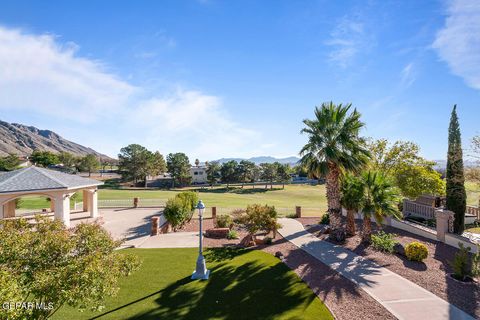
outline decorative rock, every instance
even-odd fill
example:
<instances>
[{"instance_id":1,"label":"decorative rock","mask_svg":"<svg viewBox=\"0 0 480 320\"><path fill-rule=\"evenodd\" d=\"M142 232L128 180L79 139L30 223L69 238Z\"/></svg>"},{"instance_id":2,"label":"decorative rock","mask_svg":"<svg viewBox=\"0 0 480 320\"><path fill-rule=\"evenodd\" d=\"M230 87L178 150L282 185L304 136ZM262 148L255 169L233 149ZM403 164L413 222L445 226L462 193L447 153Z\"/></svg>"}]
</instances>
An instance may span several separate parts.
<instances>
[{"instance_id":1,"label":"decorative rock","mask_svg":"<svg viewBox=\"0 0 480 320\"><path fill-rule=\"evenodd\" d=\"M405 256L405 250L404 246L400 243L396 243L394 246L394 252L400 255Z\"/></svg>"},{"instance_id":2,"label":"decorative rock","mask_svg":"<svg viewBox=\"0 0 480 320\"><path fill-rule=\"evenodd\" d=\"M278 251L275 253L275 257L276 257L283 261L284 260L284 256L282 252Z\"/></svg>"},{"instance_id":3,"label":"decorative rock","mask_svg":"<svg viewBox=\"0 0 480 320\"><path fill-rule=\"evenodd\" d=\"M230 230L229 228L213 228L205 231L205 235L206 237L215 238L226 238Z\"/></svg>"}]
</instances>

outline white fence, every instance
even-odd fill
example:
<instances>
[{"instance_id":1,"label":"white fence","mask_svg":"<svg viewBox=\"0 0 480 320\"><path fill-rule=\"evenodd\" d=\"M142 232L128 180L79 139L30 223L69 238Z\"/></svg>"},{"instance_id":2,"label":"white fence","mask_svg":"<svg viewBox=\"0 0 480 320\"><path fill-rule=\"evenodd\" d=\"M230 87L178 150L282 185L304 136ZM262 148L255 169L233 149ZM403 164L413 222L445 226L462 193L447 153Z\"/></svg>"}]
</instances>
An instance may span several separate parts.
<instances>
[{"instance_id":1,"label":"white fence","mask_svg":"<svg viewBox=\"0 0 480 320\"><path fill-rule=\"evenodd\" d=\"M98 201L98 208L131 208L135 207L133 199L102 199ZM162 199L142 199L138 199L137 207L164 207L166 202ZM77 202L73 205L75 210L79 210L83 209L83 202Z\"/></svg>"}]
</instances>

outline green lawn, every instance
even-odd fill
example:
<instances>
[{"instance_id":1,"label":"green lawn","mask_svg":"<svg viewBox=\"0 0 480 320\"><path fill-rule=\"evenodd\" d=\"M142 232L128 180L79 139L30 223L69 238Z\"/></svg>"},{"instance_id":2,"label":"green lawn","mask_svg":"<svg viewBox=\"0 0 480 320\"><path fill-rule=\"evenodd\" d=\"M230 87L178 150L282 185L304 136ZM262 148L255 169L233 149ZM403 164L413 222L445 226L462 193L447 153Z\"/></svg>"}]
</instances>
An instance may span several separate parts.
<instances>
[{"instance_id":1,"label":"green lawn","mask_svg":"<svg viewBox=\"0 0 480 320\"><path fill-rule=\"evenodd\" d=\"M106 308L100 312L79 312L69 307L62 308L54 315L54 319L219 319L334 319L326 307L297 275L276 258L262 251L241 249L211 249L206 252L207 266L212 272L209 281L192 281L190 277L195 265L197 249L129 249L129 251L138 255L144 260L140 270L120 282L120 290L117 297L106 300Z\"/></svg>"},{"instance_id":2,"label":"green lawn","mask_svg":"<svg viewBox=\"0 0 480 320\"><path fill-rule=\"evenodd\" d=\"M325 212L327 208L324 185L313 186L309 185L286 185L285 189L275 188L272 190L257 186L254 190L250 187L230 189L220 188L209 189L211 188L198 189L200 197L208 207L214 206L222 208L239 208L256 203L273 205L279 208L293 208L298 205L305 208L304 212L308 214L309 209L313 215L321 216ZM132 199L135 197L146 199L160 199L165 201L186 189L173 191L165 190L147 190L137 189L133 190L111 189L99 189L99 199ZM37 209L49 206L44 197L36 197L38 201L26 201L22 204L22 208ZM82 195L80 192L76 201L81 201Z\"/></svg>"}]
</instances>

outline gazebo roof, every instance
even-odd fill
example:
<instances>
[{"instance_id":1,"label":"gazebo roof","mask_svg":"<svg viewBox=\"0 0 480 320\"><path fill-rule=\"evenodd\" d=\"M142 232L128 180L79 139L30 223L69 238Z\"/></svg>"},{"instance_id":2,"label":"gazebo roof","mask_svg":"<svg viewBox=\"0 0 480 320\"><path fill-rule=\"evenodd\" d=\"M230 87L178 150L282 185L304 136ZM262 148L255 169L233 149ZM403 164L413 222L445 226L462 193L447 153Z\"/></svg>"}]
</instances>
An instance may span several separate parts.
<instances>
[{"instance_id":1,"label":"gazebo roof","mask_svg":"<svg viewBox=\"0 0 480 320\"><path fill-rule=\"evenodd\" d=\"M33 166L13 171L0 173L0 193L29 192L29 191L50 190L65 190L96 186L103 184L102 182L92 179L82 177L53 170Z\"/></svg>"}]
</instances>

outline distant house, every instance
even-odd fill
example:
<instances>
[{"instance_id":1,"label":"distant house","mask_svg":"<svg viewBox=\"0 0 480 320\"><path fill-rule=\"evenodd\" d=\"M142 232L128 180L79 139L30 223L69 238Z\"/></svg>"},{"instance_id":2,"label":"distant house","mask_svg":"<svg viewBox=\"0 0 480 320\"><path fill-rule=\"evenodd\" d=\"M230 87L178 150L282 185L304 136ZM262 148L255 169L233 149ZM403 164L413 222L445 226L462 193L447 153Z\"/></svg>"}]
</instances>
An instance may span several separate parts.
<instances>
[{"instance_id":1,"label":"distant house","mask_svg":"<svg viewBox=\"0 0 480 320\"><path fill-rule=\"evenodd\" d=\"M203 184L208 182L207 179L207 167L204 165L200 165L198 166L192 166L190 169L190 175L192 179L192 184Z\"/></svg>"}]
</instances>

